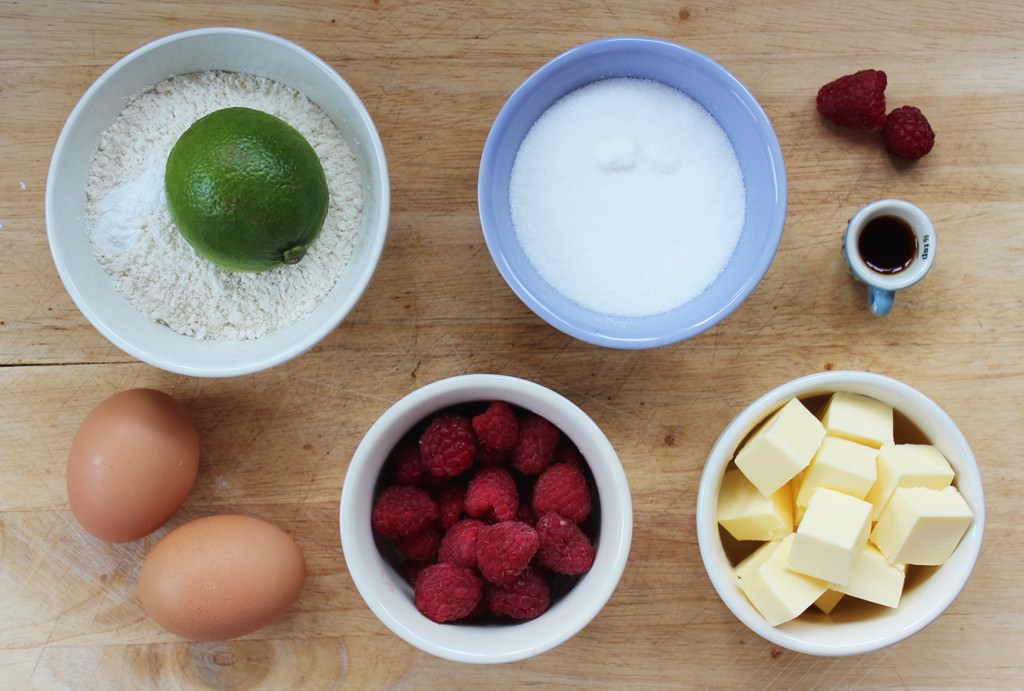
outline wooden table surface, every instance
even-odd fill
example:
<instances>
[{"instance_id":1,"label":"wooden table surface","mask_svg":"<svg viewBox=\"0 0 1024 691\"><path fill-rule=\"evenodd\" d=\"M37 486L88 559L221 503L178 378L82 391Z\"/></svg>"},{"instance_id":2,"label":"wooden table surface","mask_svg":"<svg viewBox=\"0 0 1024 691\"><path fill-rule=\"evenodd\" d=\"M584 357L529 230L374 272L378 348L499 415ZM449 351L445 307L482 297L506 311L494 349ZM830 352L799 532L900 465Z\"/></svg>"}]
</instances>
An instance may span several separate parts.
<instances>
[{"instance_id":1,"label":"wooden table surface","mask_svg":"<svg viewBox=\"0 0 1024 691\"><path fill-rule=\"evenodd\" d=\"M224 1L215 8L165 0L2 0L0 9L0 688L212 688L235 689L586 687L1003 687L1024 685L1024 531L1021 526L1024 293L1024 15L1017 1L818 2L638 1L399 2L391 0ZM271 371L224 381L170 375L130 358L106 341L76 309L57 276L46 242L43 203L49 157L64 120L88 85L120 56L164 34L213 24L274 31L322 56L356 89L376 121L389 158L393 203L388 245L369 289L351 316L311 352ZM478 160L490 125L508 93L550 57L583 41L611 35L653 35L688 45L721 62L753 91L775 124L788 167L790 203L785 235L767 277L739 310L709 332L678 345L642 352L603 350L569 338L535 317L501 280L484 246L475 203ZM337 530L338 499L349 458L365 430L395 399L432 380L469 372L498 372L533 379L572 398L602 426L622 458L634 494L635 530L630 562L610 603L583 632L544 656L499 667L462 666L420 653L389 632L360 599L345 568ZM694 528L695 491L705 456L724 425L752 399L790 378L832 368L886 373L923 390L957 420L979 459L987 493L987 540L972 580L942 618L903 644L857 658L814 658L775 648L739 624L714 594L700 563ZM138 386L160 387L185 401L201 427L202 457L198 482L173 524L205 514L240 510L262 516L290 531L305 552L310 573L302 598L282 620L241 640L193 645L164 632L144 615L134 588L139 565L152 540L112 547L83 534L68 510L63 473L71 436L89 409L117 390ZM940 242L936 265L924 282L900 295L889 318L874 318L840 262L840 236L846 220L861 204L887 195L911 199L933 216ZM887 70L889 104L918 104L938 132L935 150L917 165L895 165L876 140L824 127L813 109L818 85L867 66Z\"/></svg>"}]
</instances>

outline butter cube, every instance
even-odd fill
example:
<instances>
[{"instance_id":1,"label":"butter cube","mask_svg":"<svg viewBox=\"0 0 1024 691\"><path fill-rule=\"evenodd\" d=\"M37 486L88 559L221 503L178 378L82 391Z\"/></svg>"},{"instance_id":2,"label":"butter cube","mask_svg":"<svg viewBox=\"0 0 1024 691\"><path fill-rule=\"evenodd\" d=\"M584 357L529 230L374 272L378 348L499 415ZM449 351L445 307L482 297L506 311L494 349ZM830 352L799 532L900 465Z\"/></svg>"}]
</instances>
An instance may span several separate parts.
<instances>
[{"instance_id":1,"label":"butter cube","mask_svg":"<svg viewBox=\"0 0 1024 691\"><path fill-rule=\"evenodd\" d=\"M844 596L844 594L833 589L829 589L814 602L814 605L825 614L829 614L838 604Z\"/></svg>"},{"instance_id":2,"label":"butter cube","mask_svg":"<svg viewBox=\"0 0 1024 691\"><path fill-rule=\"evenodd\" d=\"M915 444L884 444L879 451L877 462L877 481L865 498L874 505L872 520L878 520L892 493L898 487L925 487L933 489L942 489L950 485L955 474L948 461L938 449L931 445Z\"/></svg>"},{"instance_id":3,"label":"butter cube","mask_svg":"<svg viewBox=\"0 0 1024 691\"><path fill-rule=\"evenodd\" d=\"M793 398L768 419L748 440L736 455L735 464L764 496L769 497L807 466L825 435L825 430L821 423L798 399Z\"/></svg>"},{"instance_id":4,"label":"butter cube","mask_svg":"<svg viewBox=\"0 0 1024 691\"><path fill-rule=\"evenodd\" d=\"M780 538L793 531L792 498L790 487L785 485L769 497L763 496L739 469L731 468L724 474L717 507L718 522L737 540L772 540Z\"/></svg>"},{"instance_id":5,"label":"butter cube","mask_svg":"<svg viewBox=\"0 0 1024 691\"><path fill-rule=\"evenodd\" d=\"M955 487L950 486L940 490L920 487L905 488L901 487L895 490L871 534L871 540L890 562L920 565L940 565L949 558L973 520L973 512Z\"/></svg>"},{"instance_id":6,"label":"butter cube","mask_svg":"<svg viewBox=\"0 0 1024 691\"><path fill-rule=\"evenodd\" d=\"M743 578L757 569L768 560L771 555L781 544L781 540L776 540L769 542L764 542L756 549L739 563L735 568L736 578Z\"/></svg>"},{"instance_id":7,"label":"butter cube","mask_svg":"<svg viewBox=\"0 0 1024 691\"><path fill-rule=\"evenodd\" d=\"M798 616L804 611L828 589L828 582L789 570L786 565L792 547L795 534L790 534L781 540L764 563L738 581L738 585L753 605L772 626L777 626Z\"/></svg>"},{"instance_id":8,"label":"butter cube","mask_svg":"<svg viewBox=\"0 0 1024 691\"><path fill-rule=\"evenodd\" d=\"M878 449L838 437L826 436L822 442L810 465L800 486L796 501L798 506L806 507L809 500L815 489L824 487L840 491L863 500L876 482L876 463Z\"/></svg>"},{"instance_id":9,"label":"butter cube","mask_svg":"<svg viewBox=\"0 0 1024 691\"><path fill-rule=\"evenodd\" d=\"M893 443L893 410L891 406L869 397L851 393L837 392L830 399L822 418L822 422L829 434L879 449L883 443Z\"/></svg>"},{"instance_id":10,"label":"butter cube","mask_svg":"<svg viewBox=\"0 0 1024 691\"><path fill-rule=\"evenodd\" d=\"M861 555L869 535L871 506L868 502L828 488L818 488L811 497L807 509L796 533L788 563L790 568L801 573L836 584L844 584L848 582L857 558Z\"/></svg>"},{"instance_id":11,"label":"butter cube","mask_svg":"<svg viewBox=\"0 0 1024 691\"><path fill-rule=\"evenodd\" d=\"M834 591L893 608L898 606L903 589L905 577L905 565L890 563L874 545L868 543L857 561L846 585L833 584Z\"/></svg>"}]
</instances>

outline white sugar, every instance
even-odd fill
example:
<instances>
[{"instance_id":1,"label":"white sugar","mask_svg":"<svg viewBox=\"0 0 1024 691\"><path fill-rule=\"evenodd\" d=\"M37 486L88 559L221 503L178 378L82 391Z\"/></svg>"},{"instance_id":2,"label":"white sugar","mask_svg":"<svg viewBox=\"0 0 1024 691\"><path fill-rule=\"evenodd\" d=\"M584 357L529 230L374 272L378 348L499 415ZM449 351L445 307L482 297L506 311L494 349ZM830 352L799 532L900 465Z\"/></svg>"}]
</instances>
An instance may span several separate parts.
<instances>
[{"instance_id":1,"label":"white sugar","mask_svg":"<svg viewBox=\"0 0 1024 691\"><path fill-rule=\"evenodd\" d=\"M537 120L522 143L513 166L510 187L510 206L517 237L529 261L556 291L585 308L611 316L640 317L668 311L696 298L719 276L735 250L745 220L745 189L737 157L724 131L707 111L682 92L653 81L615 77L589 84L560 99Z\"/></svg>"}]
</instances>

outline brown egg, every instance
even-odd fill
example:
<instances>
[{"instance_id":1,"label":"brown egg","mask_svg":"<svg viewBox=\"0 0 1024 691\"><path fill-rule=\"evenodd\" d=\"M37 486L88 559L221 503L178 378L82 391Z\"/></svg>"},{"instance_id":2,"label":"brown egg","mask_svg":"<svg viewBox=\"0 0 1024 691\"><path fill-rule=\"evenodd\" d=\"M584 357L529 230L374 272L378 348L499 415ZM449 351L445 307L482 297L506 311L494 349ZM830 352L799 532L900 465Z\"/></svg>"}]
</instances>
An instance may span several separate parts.
<instances>
[{"instance_id":1,"label":"brown egg","mask_svg":"<svg viewBox=\"0 0 1024 691\"><path fill-rule=\"evenodd\" d=\"M284 614L300 594L305 580L305 564L301 550L288 534L266 521L245 515L219 515L197 519L170 532L151 551L144 562L139 579L139 597L147 613L163 628L182 637L198 641L219 641L244 635L271 623Z\"/></svg>"},{"instance_id":2,"label":"brown egg","mask_svg":"<svg viewBox=\"0 0 1024 691\"><path fill-rule=\"evenodd\" d=\"M146 536L169 519L185 499L196 478L199 456L198 432L188 411L176 400L167 394L153 389L129 389L105 399L89 413L79 428L70 447L67 470L67 489L71 510L82 527L97 537L110 542L128 542Z\"/></svg>"}]
</instances>

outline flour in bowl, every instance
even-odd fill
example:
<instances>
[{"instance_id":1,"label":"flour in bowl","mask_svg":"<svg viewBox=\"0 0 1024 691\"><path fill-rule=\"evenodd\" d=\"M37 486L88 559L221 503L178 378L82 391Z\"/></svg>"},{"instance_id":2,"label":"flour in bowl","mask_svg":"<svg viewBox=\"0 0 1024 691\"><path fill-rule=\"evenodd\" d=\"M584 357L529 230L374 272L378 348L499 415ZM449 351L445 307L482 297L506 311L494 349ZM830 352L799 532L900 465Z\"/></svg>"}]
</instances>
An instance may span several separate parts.
<instances>
[{"instance_id":1,"label":"flour in bowl","mask_svg":"<svg viewBox=\"0 0 1024 691\"><path fill-rule=\"evenodd\" d=\"M264 77L211 70L169 78L133 99L103 135L91 165L86 190L86 214L94 256L110 276L117 290L145 316L183 335L212 340L247 340L259 338L309 315L331 290L351 259L360 225L363 203L357 162L342 134L319 107L296 90ZM179 137L199 118L217 109L241 105L267 112L284 120L304 136L321 159L330 195L328 213L319 236L299 263L256 273L232 272L218 267L195 252L174 226L164 198L163 177L167 156Z\"/></svg>"}]
</instances>

